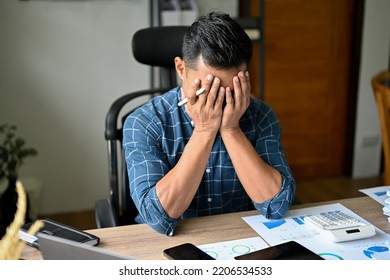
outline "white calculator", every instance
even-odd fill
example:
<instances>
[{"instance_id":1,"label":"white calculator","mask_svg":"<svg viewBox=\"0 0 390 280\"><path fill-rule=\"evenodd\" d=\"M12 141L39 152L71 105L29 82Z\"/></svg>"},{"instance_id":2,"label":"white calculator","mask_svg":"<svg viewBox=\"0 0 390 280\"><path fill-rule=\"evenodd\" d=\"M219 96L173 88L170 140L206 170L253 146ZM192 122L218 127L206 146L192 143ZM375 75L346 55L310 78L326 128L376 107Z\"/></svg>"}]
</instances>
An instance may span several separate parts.
<instances>
[{"instance_id":1,"label":"white calculator","mask_svg":"<svg viewBox=\"0 0 390 280\"><path fill-rule=\"evenodd\" d=\"M352 216L341 211L333 211L314 215L309 215L304 217L304 220L309 224L313 226L318 229L321 234L327 235L330 240L334 242L339 242L348 241L366 238L374 236L376 232L373 226L363 222L356 218Z\"/></svg>"}]
</instances>

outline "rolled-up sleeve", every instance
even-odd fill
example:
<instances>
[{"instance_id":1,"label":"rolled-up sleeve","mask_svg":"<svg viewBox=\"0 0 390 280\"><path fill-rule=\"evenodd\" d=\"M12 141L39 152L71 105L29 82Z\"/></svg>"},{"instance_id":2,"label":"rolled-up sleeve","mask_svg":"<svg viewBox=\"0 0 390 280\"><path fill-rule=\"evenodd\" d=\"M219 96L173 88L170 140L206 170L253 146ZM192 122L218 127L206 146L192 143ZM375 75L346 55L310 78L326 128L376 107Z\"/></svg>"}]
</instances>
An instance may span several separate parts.
<instances>
[{"instance_id":1,"label":"rolled-up sleeve","mask_svg":"<svg viewBox=\"0 0 390 280\"><path fill-rule=\"evenodd\" d=\"M279 171L282 177L282 182L280 190L273 198L262 203L253 203L256 209L267 218L272 219L278 219L286 214L290 207L294 199L296 188L296 183L286 159L285 153L281 143L281 130L280 125L273 111L268 106L268 110L263 110L264 114L260 115L256 123L258 127L256 130L258 134L255 146L256 150L263 160Z\"/></svg>"},{"instance_id":2,"label":"rolled-up sleeve","mask_svg":"<svg viewBox=\"0 0 390 280\"><path fill-rule=\"evenodd\" d=\"M150 116L141 110L137 110L125 120L123 132L123 144L128 173L131 196L144 222L158 232L171 236L172 235L178 221L169 217L163 208L156 194L156 184L169 170L169 166L165 160L165 156L161 151L159 140L161 136L161 127L159 119Z\"/></svg>"}]
</instances>

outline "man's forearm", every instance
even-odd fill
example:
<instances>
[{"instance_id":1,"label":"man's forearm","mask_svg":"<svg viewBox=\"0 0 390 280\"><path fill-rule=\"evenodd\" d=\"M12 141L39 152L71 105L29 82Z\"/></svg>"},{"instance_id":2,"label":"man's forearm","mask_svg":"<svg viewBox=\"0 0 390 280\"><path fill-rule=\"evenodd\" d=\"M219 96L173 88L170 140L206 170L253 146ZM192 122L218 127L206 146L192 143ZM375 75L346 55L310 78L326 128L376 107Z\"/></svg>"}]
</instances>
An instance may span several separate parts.
<instances>
[{"instance_id":1,"label":"man's forearm","mask_svg":"<svg viewBox=\"0 0 390 280\"><path fill-rule=\"evenodd\" d=\"M203 176L207 163L215 138L216 133L197 133L195 130L186 146L180 159L174 168L169 171L156 185L157 195L164 209L171 218L179 218L189 206L198 188Z\"/></svg>"},{"instance_id":2,"label":"man's forearm","mask_svg":"<svg viewBox=\"0 0 390 280\"><path fill-rule=\"evenodd\" d=\"M239 177L241 183L253 201L260 202L273 198L280 190L282 181L281 175L278 170L277 170L263 161L240 128L221 132L222 139L228 152L238 177Z\"/></svg>"}]
</instances>

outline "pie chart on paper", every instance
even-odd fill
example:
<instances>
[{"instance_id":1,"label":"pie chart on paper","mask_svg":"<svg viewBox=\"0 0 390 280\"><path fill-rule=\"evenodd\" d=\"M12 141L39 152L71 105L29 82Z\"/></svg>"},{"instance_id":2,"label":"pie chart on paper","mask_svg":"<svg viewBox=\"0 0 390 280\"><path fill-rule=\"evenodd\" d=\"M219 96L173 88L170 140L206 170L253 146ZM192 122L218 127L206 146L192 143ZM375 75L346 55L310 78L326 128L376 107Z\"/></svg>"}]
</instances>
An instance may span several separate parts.
<instances>
[{"instance_id":1,"label":"pie chart on paper","mask_svg":"<svg viewBox=\"0 0 390 280\"><path fill-rule=\"evenodd\" d=\"M375 253L377 253L384 252L390 250L386 247L382 246L373 246L368 248L363 251L366 256L371 259L372 259L372 255Z\"/></svg>"}]
</instances>

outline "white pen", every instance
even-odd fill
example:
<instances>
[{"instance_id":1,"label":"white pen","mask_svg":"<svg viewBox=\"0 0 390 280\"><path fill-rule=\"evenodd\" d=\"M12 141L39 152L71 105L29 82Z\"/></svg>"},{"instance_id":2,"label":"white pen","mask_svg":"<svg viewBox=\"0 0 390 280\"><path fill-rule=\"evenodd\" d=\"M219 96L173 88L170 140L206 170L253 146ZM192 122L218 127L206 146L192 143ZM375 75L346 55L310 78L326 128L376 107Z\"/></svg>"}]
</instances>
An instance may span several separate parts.
<instances>
[{"instance_id":1,"label":"white pen","mask_svg":"<svg viewBox=\"0 0 390 280\"><path fill-rule=\"evenodd\" d=\"M187 103L188 102L188 98L187 97L185 98L178 103L178 106L181 106ZM206 90L203 88L201 88L196 91L196 96L198 96L204 92Z\"/></svg>"}]
</instances>

